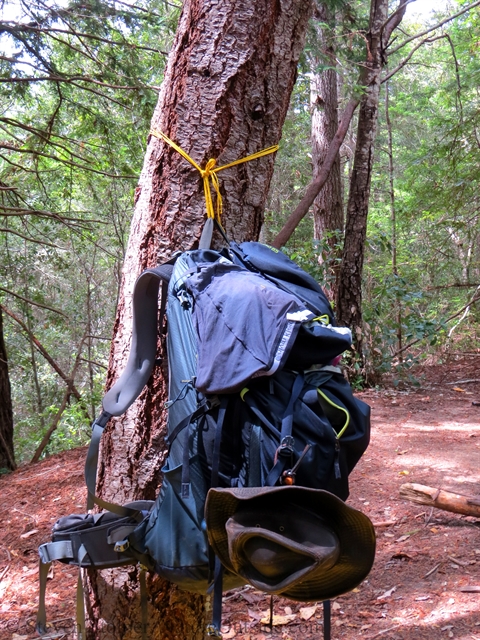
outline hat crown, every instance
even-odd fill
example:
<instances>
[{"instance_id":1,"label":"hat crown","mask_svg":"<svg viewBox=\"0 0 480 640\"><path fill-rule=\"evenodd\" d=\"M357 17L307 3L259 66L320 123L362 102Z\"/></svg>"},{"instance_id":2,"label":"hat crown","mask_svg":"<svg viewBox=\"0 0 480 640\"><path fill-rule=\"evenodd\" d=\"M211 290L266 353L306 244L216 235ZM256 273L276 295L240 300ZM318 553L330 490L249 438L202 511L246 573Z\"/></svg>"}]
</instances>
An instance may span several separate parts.
<instances>
[{"instance_id":1,"label":"hat crown","mask_svg":"<svg viewBox=\"0 0 480 640\"><path fill-rule=\"evenodd\" d=\"M295 504L285 504L281 511L266 512L253 509L248 502L239 508L225 524L228 540L229 553L235 571L252 581L261 589L272 592L283 589L305 577L311 572L322 567L327 570L333 566L337 560L340 552L338 538L319 516L307 509Z\"/></svg>"}]
</instances>

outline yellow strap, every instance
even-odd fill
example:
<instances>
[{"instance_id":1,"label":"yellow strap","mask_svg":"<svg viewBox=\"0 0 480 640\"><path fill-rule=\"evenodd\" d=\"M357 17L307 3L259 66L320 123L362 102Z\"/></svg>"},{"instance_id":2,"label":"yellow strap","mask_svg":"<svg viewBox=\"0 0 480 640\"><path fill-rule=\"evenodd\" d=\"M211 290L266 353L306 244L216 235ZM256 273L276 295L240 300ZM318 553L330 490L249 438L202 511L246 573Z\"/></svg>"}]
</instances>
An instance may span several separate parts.
<instances>
[{"instance_id":1,"label":"yellow strap","mask_svg":"<svg viewBox=\"0 0 480 640\"><path fill-rule=\"evenodd\" d=\"M247 392L248 394L249 388L246 387L242 389L240 393L241 400L244 401L244 397Z\"/></svg>"},{"instance_id":2,"label":"yellow strap","mask_svg":"<svg viewBox=\"0 0 480 640\"><path fill-rule=\"evenodd\" d=\"M162 140L168 144L179 153L198 170L202 177L203 181L206 204L207 217L215 219L221 225L222 200L218 178L216 174L220 171L248 161L256 159L272 153L278 150L278 144L227 164L216 167L216 159L209 159L204 170L178 145L162 132L155 129L151 129L150 134ZM216 212L214 211L210 181L216 193Z\"/></svg>"},{"instance_id":3,"label":"yellow strap","mask_svg":"<svg viewBox=\"0 0 480 640\"><path fill-rule=\"evenodd\" d=\"M323 325L328 326L330 323L330 319L328 315L324 314L325 315L318 316L313 318L312 321L318 321L322 323Z\"/></svg>"},{"instance_id":4,"label":"yellow strap","mask_svg":"<svg viewBox=\"0 0 480 640\"><path fill-rule=\"evenodd\" d=\"M336 435L337 439L341 438L348 426L350 422L350 413L343 407L334 403L324 392L317 388L317 393L329 404L339 410L343 412L346 416L346 421L344 425L340 431Z\"/></svg>"}]
</instances>

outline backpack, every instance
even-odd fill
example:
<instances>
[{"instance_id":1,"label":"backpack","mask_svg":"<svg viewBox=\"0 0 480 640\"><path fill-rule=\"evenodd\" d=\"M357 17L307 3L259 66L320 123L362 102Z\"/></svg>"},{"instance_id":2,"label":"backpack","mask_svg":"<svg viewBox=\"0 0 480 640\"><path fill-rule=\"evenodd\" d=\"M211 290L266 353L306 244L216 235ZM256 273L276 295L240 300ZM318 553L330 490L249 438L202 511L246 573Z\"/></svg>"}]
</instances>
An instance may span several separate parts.
<instances>
[{"instance_id":1,"label":"backpack","mask_svg":"<svg viewBox=\"0 0 480 640\"><path fill-rule=\"evenodd\" d=\"M51 561L58 560L84 567L110 567L137 562L183 589L204 594L214 588L214 613L208 635L220 638L221 592L245 584L245 578L223 566L210 548L205 521L205 503L209 489L287 486L299 485L327 491L344 500L348 497L348 476L369 444L369 406L355 398L335 359L352 344L349 330L336 325L331 306L318 283L284 254L257 242L247 242L218 251L203 248L178 254L166 264L144 271L136 282L133 298L133 324L131 350L125 370L103 399L103 411L94 423L85 468L89 510L95 504L106 511L100 514L62 517L54 527L52 541L40 546L40 603L36 630L46 633L45 596L46 577ZM156 361L158 326L165 325L169 375L167 439L168 451L161 487L155 503L141 501L120 506L105 501L95 495L98 450L102 432L111 417L121 415L134 402L149 378ZM141 575L143 633L146 638L146 599ZM78 624L80 638L84 636L84 615L80 610ZM161 288L161 306L158 314L158 295Z\"/></svg>"}]
</instances>

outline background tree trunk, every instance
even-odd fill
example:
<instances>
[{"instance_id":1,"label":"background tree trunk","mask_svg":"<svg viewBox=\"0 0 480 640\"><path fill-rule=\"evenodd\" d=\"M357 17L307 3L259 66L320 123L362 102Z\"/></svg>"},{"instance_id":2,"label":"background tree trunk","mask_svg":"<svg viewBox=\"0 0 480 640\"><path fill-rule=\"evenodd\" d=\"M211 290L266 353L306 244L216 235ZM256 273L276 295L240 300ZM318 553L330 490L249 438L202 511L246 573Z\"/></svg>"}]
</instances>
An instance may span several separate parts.
<instances>
[{"instance_id":1,"label":"background tree trunk","mask_svg":"<svg viewBox=\"0 0 480 640\"><path fill-rule=\"evenodd\" d=\"M202 167L212 157L221 165L262 149L278 142L296 75L296 67L302 48L311 5L303 0L258 0L254 3L237 0L190 0L185 3L152 124L172 138ZM124 368L128 353L131 331L131 298L134 281L144 268L155 265L175 252L196 246L205 216L205 205L202 182L197 171L161 141L151 136L136 194L136 203L125 260L111 355L108 386L112 384ZM164 403L166 394L162 372L157 370L147 388L127 413L115 422L104 435L99 473L99 494L119 503L134 498L155 498L160 480L159 473L164 460ZM273 157L269 156L222 172L220 176L224 208L223 224L229 236L236 240L255 239L261 227L264 206L273 169ZM136 571L116 571L90 575L91 638L99 638L105 625L114 630L114 638L132 638L140 617L140 608L135 595ZM180 591L155 577L149 580L149 639L175 638L187 640L204 637L203 599Z\"/></svg>"},{"instance_id":2,"label":"background tree trunk","mask_svg":"<svg viewBox=\"0 0 480 640\"><path fill-rule=\"evenodd\" d=\"M0 469L6 469L13 470L16 468L13 444L13 414L7 354L4 340L3 329L3 315L0 307Z\"/></svg>"},{"instance_id":3,"label":"background tree trunk","mask_svg":"<svg viewBox=\"0 0 480 640\"><path fill-rule=\"evenodd\" d=\"M338 101L336 61L333 34L334 16L325 4L321 4L316 7L314 25L317 36L320 53L311 60L312 73L311 78L311 102L312 120L311 129L313 180L317 178L320 169L324 163L329 146L333 139L338 128ZM342 237L344 223L343 216L343 199L340 160L340 154L338 152L325 184L313 203L314 239L326 241L326 255L321 259L329 265L329 277L325 283L325 289L331 300L335 300L339 267L340 253L338 247ZM321 70L321 65L329 67Z\"/></svg>"},{"instance_id":4,"label":"background tree trunk","mask_svg":"<svg viewBox=\"0 0 480 640\"><path fill-rule=\"evenodd\" d=\"M374 146L377 129L381 71L386 62L386 49L391 33L402 20L406 7L406 2L388 20L388 0L372 0L371 7L369 30L367 34L367 52L366 68L369 78L360 105L354 163L350 183L346 217L344 244L337 299L337 318L340 324L351 327L356 352L362 357L363 332L362 321L362 279L369 199L374 156Z\"/></svg>"}]
</instances>

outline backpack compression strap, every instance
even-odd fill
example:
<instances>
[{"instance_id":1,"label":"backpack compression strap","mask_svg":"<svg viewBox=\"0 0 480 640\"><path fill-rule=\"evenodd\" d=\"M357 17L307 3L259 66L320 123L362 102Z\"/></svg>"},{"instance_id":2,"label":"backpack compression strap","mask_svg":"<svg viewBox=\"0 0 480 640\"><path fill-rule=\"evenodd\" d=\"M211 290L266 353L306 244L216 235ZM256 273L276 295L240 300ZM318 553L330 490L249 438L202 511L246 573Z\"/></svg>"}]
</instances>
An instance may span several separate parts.
<instances>
[{"instance_id":1,"label":"backpack compression strap","mask_svg":"<svg viewBox=\"0 0 480 640\"><path fill-rule=\"evenodd\" d=\"M167 288L176 258L156 268L148 269L141 274L136 282L133 295L133 320L131 346L127 364L121 376L103 398L103 413L92 424L92 434L85 465L85 479L88 490L87 509L91 509L94 503L101 507L123 516L137 517L138 513L131 509L105 501L95 495L97 468L100 441L105 427L112 416L122 415L136 399L149 379L156 360L158 328L162 326L166 306ZM160 283L162 287L160 314L158 314L158 296Z\"/></svg>"}]
</instances>

